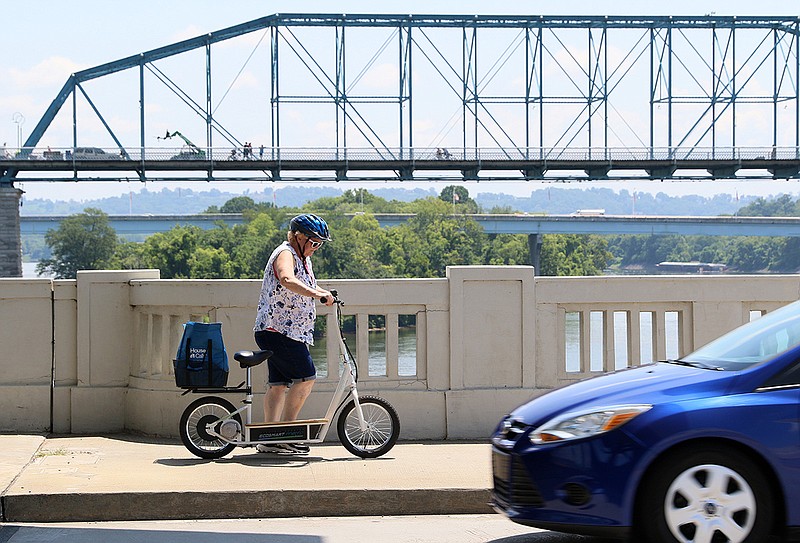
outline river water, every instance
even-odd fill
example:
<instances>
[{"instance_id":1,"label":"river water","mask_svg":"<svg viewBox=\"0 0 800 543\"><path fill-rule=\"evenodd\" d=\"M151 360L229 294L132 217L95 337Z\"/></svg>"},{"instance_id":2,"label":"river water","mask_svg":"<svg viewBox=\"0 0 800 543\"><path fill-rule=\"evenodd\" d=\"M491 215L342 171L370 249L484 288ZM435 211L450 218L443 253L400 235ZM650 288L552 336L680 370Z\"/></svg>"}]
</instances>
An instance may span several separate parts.
<instances>
[{"instance_id":1,"label":"river water","mask_svg":"<svg viewBox=\"0 0 800 543\"><path fill-rule=\"evenodd\" d=\"M417 375L416 364L416 326L398 328L398 374L402 377L409 377ZM386 330L371 330L368 335L369 349L369 376L386 376ZM310 351L320 376L328 376L328 365L326 355L327 339L324 337L315 339L315 344ZM354 357L356 352L356 341L355 334L346 334L345 339Z\"/></svg>"},{"instance_id":2,"label":"river water","mask_svg":"<svg viewBox=\"0 0 800 543\"><path fill-rule=\"evenodd\" d=\"M566 368L567 372L580 372L580 343L581 337L580 315L576 313L566 313L565 334ZM629 366L627 313L621 311L612 313L613 323L613 346L614 354L613 369L619 369ZM603 371L603 312L590 312L589 371ZM638 315L640 320L639 331L640 355L639 364L645 364L654 361L653 326L653 312L642 312ZM666 358L679 358L678 312L665 312Z\"/></svg>"}]
</instances>

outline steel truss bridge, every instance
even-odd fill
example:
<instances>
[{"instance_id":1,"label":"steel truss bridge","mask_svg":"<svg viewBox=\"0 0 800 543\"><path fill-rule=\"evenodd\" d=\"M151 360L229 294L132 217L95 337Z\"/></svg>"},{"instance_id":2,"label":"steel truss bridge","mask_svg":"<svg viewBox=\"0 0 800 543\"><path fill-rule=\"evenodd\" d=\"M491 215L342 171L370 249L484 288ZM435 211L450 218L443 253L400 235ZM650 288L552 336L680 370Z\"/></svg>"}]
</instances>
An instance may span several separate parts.
<instances>
[{"instance_id":1,"label":"steel truss bridge","mask_svg":"<svg viewBox=\"0 0 800 543\"><path fill-rule=\"evenodd\" d=\"M800 169L800 17L728 17L356 15L275 14L84 70L71 75L21 147L0 153L0 184L13 185L15 181L168 180L242 180L609 179L798 178ZM176 146L173 137L178 127L185 145Z\"/></svg>"}]
</instances>

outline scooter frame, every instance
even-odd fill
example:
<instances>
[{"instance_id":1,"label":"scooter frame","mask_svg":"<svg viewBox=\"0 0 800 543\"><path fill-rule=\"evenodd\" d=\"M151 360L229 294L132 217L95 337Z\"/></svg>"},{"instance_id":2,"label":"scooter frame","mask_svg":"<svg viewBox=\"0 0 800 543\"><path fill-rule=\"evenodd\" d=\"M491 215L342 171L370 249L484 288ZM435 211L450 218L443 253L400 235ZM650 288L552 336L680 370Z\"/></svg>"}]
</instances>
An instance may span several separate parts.
<instances>
[{"instance_id":1,"label":"scooter frame","mask_svg":"<svg viewBox=\"0 0 800 543\"><path fill-rule=\"evenodd\" d=\"M334 328L339 348L339 359L342 366L339 381L323 418L252 424L252 368L267 360L272 351L238 351L234 356L246 373L245 381L236 387L191 387L183 393L216 394L245 393L243 404L238 410L226 399L215 396L205 396L194 401L184 410L180 423L181 439L189 451L202 458L221 458L237 447L251 447L261 444L314 444L323 442L330 426L338 413L337 433L342 444L349 452L362 458L374 458L387 453L394 445L399 435L400 427L399 418L394 408L385 400L377 396L359 396L357 388L358 368L342 332L342 303L334 289L334 307L337 324Z\"/></svg>"}]
</instances>

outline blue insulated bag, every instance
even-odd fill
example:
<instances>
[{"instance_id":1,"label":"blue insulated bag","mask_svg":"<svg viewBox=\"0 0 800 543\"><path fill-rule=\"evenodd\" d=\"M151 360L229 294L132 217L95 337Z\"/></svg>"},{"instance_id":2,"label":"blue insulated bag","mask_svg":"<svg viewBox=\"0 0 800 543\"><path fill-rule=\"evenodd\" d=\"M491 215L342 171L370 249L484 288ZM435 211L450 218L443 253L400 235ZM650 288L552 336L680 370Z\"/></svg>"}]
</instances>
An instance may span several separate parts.
<instances>
[{"instance_id":1,"label":"blue insulated bag","mask_svg":"<svg viewBox=\"0 0 800 543\"><path fill-rule=\"evenodd\" d=\"M221 328L222 322L206 323L190 321L184 324L184 331L174 363L174 371L177 386L183 388L210 387L226 387L229 369L227 354L224 345Z\"/></svg>"}]
</instances>

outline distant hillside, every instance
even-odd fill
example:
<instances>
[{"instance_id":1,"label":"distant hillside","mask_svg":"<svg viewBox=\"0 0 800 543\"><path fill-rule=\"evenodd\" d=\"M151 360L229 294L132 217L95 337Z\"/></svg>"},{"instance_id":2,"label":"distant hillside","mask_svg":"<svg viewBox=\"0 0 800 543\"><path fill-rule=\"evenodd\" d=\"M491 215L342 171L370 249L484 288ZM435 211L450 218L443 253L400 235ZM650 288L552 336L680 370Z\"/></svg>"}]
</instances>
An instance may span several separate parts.
<instances>
[{"instance_id":1,"label":"distant hillside","mask_svg":"<svg viewBox=\"0 0 800 543\"><path fill-rule=\"evenodd\" d=\"M530 197L520 197L499 193L481 193L474 197L483 211L488 212L494 209L517 212L560 214L569 214L581 209L604 209L607 214L685 215L709 216L733 214L739 209L757 199L754 195L737 198L724 193L710 198L695 195L675 197L664 194L630 193L626 190L619 191L603 188L548 188L533 191ZM21 215L68 215L82 212L87 207L97 208L111 215L144 214L200 213L212 206L221 207L225 202L242 193L231 193L213 189L206 191L165 188L157 192L145 190L127 195L80 202L74 201L55 201L44 199L23 199ZM273 202L282 207L298 207L322 197L335 197L344 193L341 188L317 186L282 187L275 191L269 186L262 191L248 191L244 193L257 202ZM369 191L387 200L409 201L430 196L438 196L441 189L416 189L386 188Z\"/></svg>"},{"instance_id":2,"label":"distant hillside","mask_svg":"<svg viewBox=\"0 0 800 543\"><path fill-rule=\"evenodd\" d=\"M571 189L549 188L533 191L530 197L516 197L504 194L481 193L476 199L485 212L495 208L509 207L514 210L531 213L569 214L581 209L604 209L606 214L617 215L637 214L648 215L671 215L713 216L735 214L737 210L757 199L754 195L737 198L728 194L720 194L710 198L696 195L678 196L674 197L663 193L654 194L646 193L631 193L626 190L616 191L604 188Z\"/></svg>"}]
</instances>

